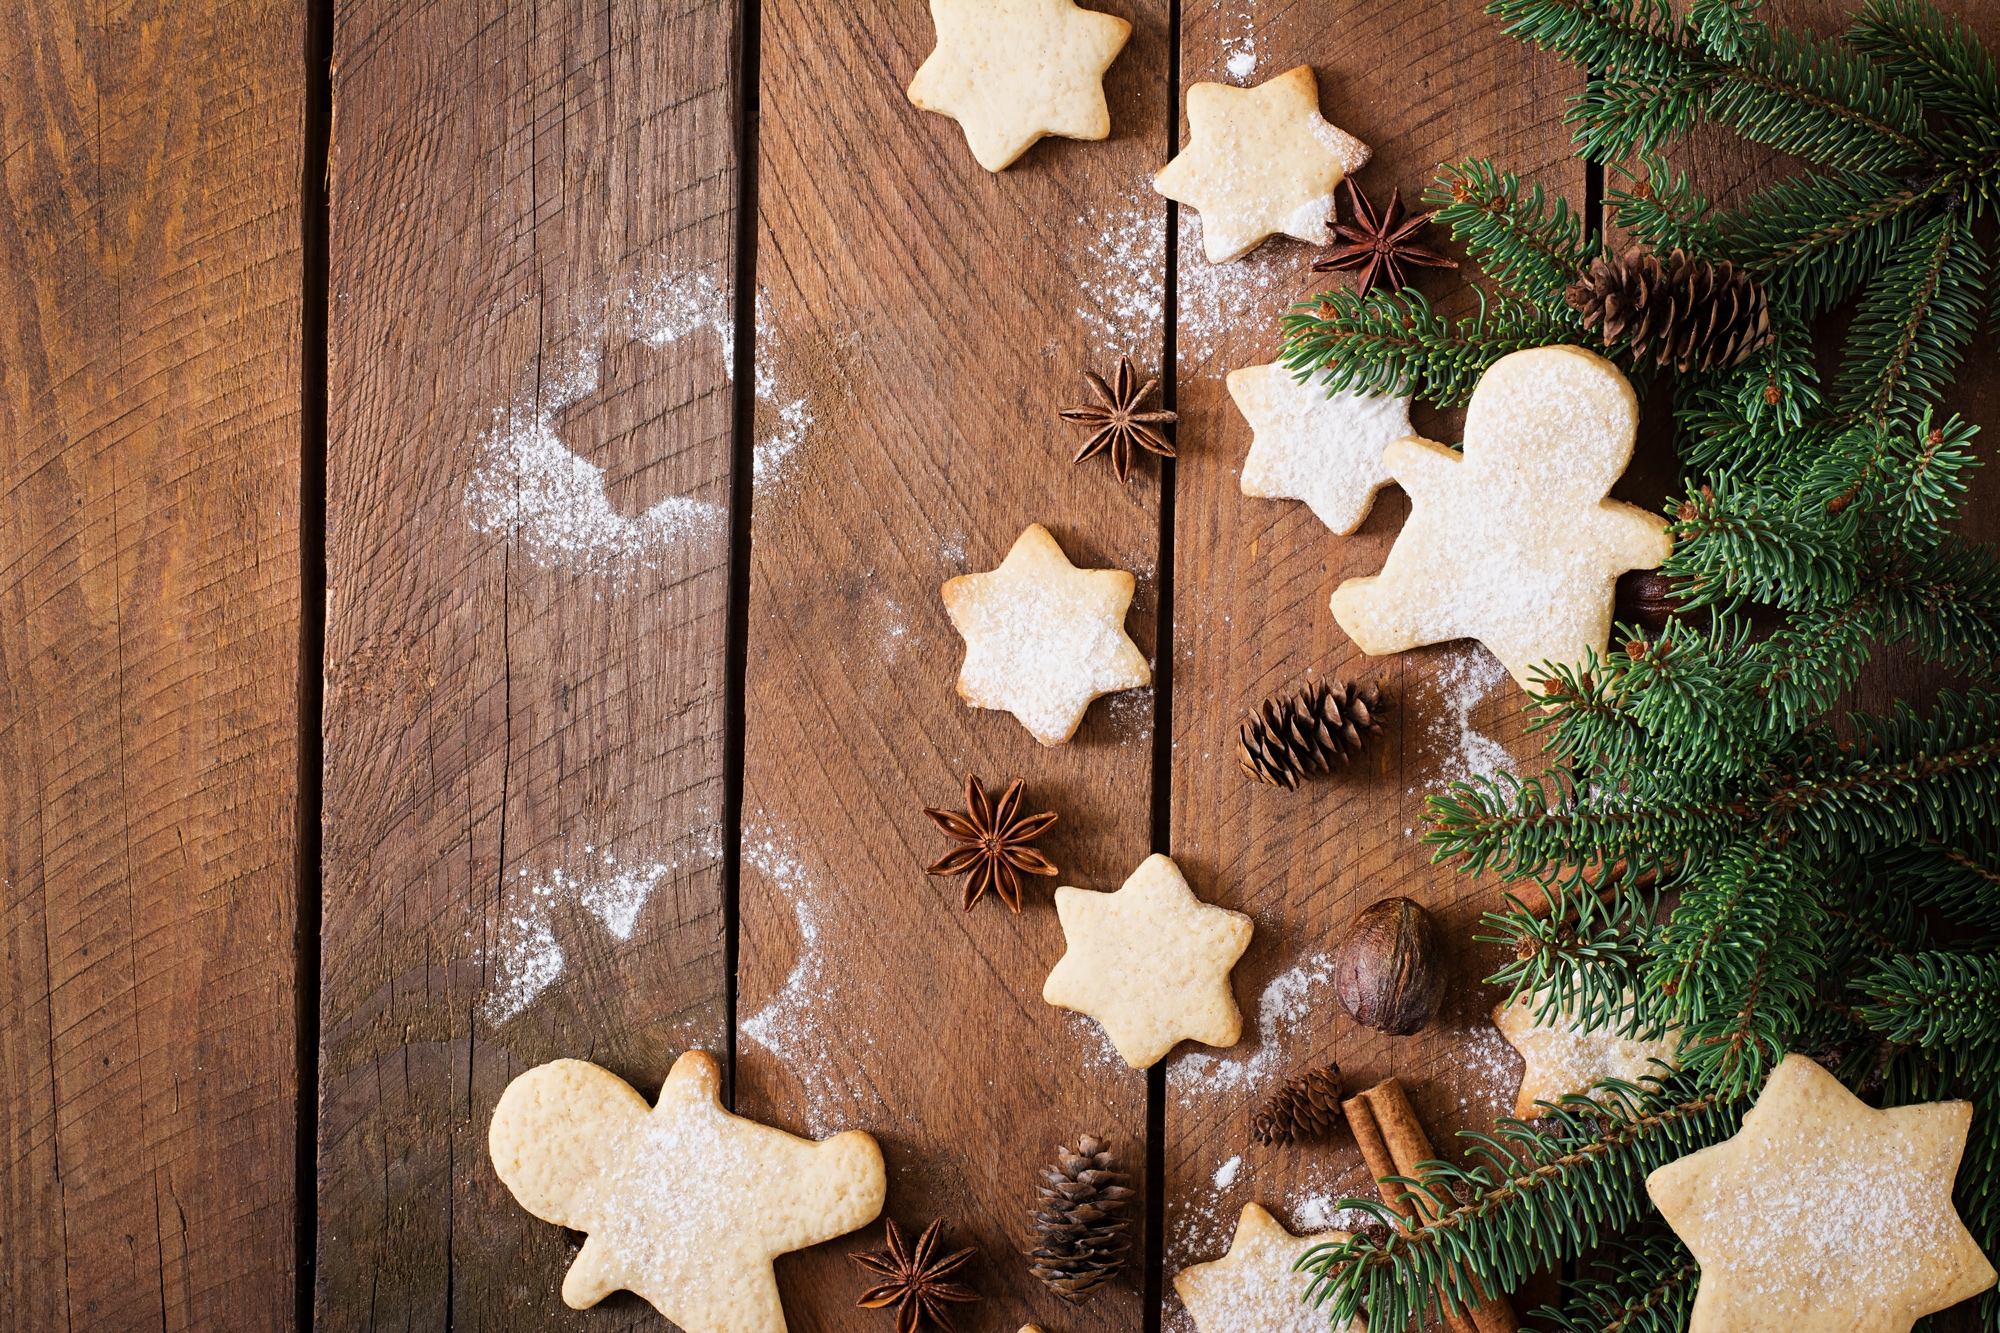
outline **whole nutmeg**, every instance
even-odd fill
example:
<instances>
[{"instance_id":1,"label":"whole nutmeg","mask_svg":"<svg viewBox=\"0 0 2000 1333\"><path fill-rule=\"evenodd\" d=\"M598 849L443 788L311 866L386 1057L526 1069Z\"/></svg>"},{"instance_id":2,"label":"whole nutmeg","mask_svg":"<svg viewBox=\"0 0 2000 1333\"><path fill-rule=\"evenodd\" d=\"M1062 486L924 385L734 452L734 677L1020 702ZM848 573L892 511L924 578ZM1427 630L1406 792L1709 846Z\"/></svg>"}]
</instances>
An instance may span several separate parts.
<instances>
[{"instance_id":1,"label":"whole nutmeg","mask_svg":"<svg viewBox=\"0 0 2000 1333\"><path fill-rule=\"evenodd\" d=\"M1436 1014L1442 997L1444 978L1435 925L1423 906L1407 897L1393 897L1373 904L1358 915L1337 946L1333 978L1335 996L1343 1009L1359 1023L1392 1035L1409 1035L1424 1029Z\"/></svg>"}]
</instances>

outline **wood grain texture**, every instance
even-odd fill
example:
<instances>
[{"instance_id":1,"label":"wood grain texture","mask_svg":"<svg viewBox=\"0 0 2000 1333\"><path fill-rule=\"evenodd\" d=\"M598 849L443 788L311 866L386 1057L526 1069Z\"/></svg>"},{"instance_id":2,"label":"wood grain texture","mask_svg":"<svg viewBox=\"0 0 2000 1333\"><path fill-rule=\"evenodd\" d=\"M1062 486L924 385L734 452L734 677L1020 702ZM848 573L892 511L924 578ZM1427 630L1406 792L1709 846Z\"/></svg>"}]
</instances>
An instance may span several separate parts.
<instances>
[{"instance_id":1,"label":"wood grain texture","mask_svg":"<svg viewBox=\"0 0 2000 1333\"><path fill-rule=\"evenodd\" d=\"M1377 571L1409 508L1391 486L1353 537L1332 536L1303 503L1243 497L1237 481L1251 433L1226 392L1226 372L1275 359L1283 310L1321 285L1308 247L1280 237L1233 265L1211 268L1200 251L1198 220L1183 209L1179 255L1180 458L1176 507L1173 852L1196 881L1257 920L1257 934L1235 977L1247 1021L1244 1043L1224 1055L1186 1050L1169 1059L1166 1109L1166 1257L1168 1326L1192 1328L1170 1285L1176 1270L1223 1254L1242 1206L1260 1202L1297 1233L1330 1225L1333 1200L1374 1190L1351 1138L1271 1150L1249 1140L1250 1118L1284 1078L1298 1069L1337 1060L1351 1090L1398 1076L1442 1153L1457 1157L1453 1134L1510 1110L1521 1064L1486 1019L1500 992L1478 985L1494 961L1469 939L1480 912L1498 904L1498 890L1432 866L1422 845L1424 798L1450 778L1499 764L1532 765L1537 746L1521 734L1520 692L1486 651L1466 641L1377 659L1361 656L1332 619L1327 600L1341 579ZM1183 7L1182 81L1260 82L1302 62L1314 66L1326 117L1374 147L1357 180L1381 208L1394 187L1414 206L1438 163L1482 154L1579 203L1584 177L1558 121L1563 100L1581 88L1577 74L1503 36L1493 22L1465 5L1370 3L1355 5L1189 3ZM1450 977L1440 1018L1422 1035L1389 1038L1357 1026L1332 1001L1330 964L1336 939L1363 906L1399 894L1427 904L1448 944ZM1348 776L1309 783L1293 794L1251 783L1236 767L1236 726L1259 700L1322 676L1380 682L1391 704L1385 732ZM1468 307L1463 275L1419 270L1418 285L1455 313ZM1418 407L1413 424L1434 439L1457 440L1461 415Z\"/></svg>"},{"instance_id":2,"label":"wood grain texture","mask_svg":"<svg viewBox=\"0 0 2000 1333\"><path fill-rule=\"evenodd\" d=\"M680 1050L727 1051L721 846L733 209L733 6L721 0L677 5L459 3L342 5L336 20L332 184L325 812L318 1322L325 1328L655 1327L658 1317L629 1294L588 1316L564 1308L558 1289L579 1239L528 1216L495 1177L485 1145L492 1107L512 1074L560 1055L593 1059L653 1096Z\"/></svg>"},{"instance_id":3,"label":"wood grain texture","mask_svg":"<svg viewBox=\"0 0 2000 1333\"><path fill-rule=\"evenodd\" d=\"M303 137L303 14L292 4L201 3L14 6L0 44L0 508L0 1328L279 1329L293 1322L295 1072L301 250L298 206Z\"/></svg>"},{"instance_id":4,"label":"wood grain texture","mask_svg":"<svg viewBox=\"0 0 2000 1333\"><path fill-rule=\"evenodd\" d=\"M909 1228L949 1217L953 1241L982 1248L969 1278L988 1298L958 1321L963 1330L1075 1327L1019 1258L1040 1168L1082 1132L1104 1135L1138 1180L1145 1160L1146 1079L1116 1058L1094 1023L1042 1003L1041 985L1065 946L1049 893L1055 883L1114 890L1148 853L1153 696L1145 689L1095 703L1070 744L1045 750L1008 714L968 709L953 689L964 651L938 597L945 579L995 567L1027 524L1044 523L1078 566L1126 568L1140 583L1127 628L1144 652L1154 648L1159 470L1149 459L1121 487L1102 461L1071 467L1078 439L1054 412L1085 397L1080 368L1108 369L1123 352L1150 375L1161 358L1166 206L1149 185L1164 156L1169 99L1166 3L1105 3L1136 29L1105 81L1113 127L1108 142L1043 141L1000 176L978 168L955 122L911 107L901 92L934 44L926 6L876 0L849 6L770 0L762 6L758 285L760 410L749 617L738 1108L800 1132L863 1128L882 1141L891 1175L887 1213ZM989 901L961 915L957 883L927 879L922 868L949 846L920 813L927 804L957 809L968 770L994 784L1025 777L1032 809L1058 810L1061 822L1040 842L1063 875L1031 882L1018 918ZM851 1303L867 1284L843 1251L880 1245L880 1227L779 1262L794 1331L878 1326ZM1092 1302L1091 1327L1138 1328L1142 1315L1135 1281Z\"/></svg>"}]
</instances>

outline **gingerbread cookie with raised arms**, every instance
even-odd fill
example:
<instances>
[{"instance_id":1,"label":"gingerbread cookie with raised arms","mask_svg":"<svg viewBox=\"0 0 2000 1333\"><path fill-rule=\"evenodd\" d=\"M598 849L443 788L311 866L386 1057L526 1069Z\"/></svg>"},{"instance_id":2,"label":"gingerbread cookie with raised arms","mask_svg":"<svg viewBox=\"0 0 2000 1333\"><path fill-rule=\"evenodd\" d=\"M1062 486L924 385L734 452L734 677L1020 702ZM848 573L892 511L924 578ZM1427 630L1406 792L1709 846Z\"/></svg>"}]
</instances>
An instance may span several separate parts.
<instances>
[{"instance_id":1,"label":"gingerbread cookie with raised arms","mask_svg":"<svg viewBox=\"0 0 2000 1333\"><path fill-rule=\"evenodd\" d=\"M522 1073L502 1092L488 1135L495 1170L519 1203L539 1219L589 1234L561 1285L563 1300L574 1309L590 1308L616 1289L632 1290L688 1333L784 1333L786 1326L772 1267L774 1257L854 1231L878 1217L886 1194L886 1176L880 1149L869 1135L853 1130L816 1143L729 1113L720 1106L718 1064L705 1052L689 1051L676 1060L654 1108L618 1076L585 1061L559 1060Z\"/></svg>"},{"instance_id":2,"label":"gingerbread cookie with raised arms","mask_svg":"<svg viewBox=\"0 0 2000 1333\"><path fill-rule=\"evenodd\" d=\"M1525 689L1545 662L1580 666L1588 651L1608 652L1616 578L1627 570L1655 568L1672 553L1672 541L1663 518L1606 496L1632 459L1639 408L1629 381L1609 361L1585 349L1553 345L1501 357L1482 377L1468 406L1463 453L1415 436L1393 442L1384 453L1386 467L1410 497L1411 511L1379 575L1343 581L1332 597L1333 617L1366 654L1380 655L1459 638L1476 638L1486 645Z\"/></svg>"}]
</instances>

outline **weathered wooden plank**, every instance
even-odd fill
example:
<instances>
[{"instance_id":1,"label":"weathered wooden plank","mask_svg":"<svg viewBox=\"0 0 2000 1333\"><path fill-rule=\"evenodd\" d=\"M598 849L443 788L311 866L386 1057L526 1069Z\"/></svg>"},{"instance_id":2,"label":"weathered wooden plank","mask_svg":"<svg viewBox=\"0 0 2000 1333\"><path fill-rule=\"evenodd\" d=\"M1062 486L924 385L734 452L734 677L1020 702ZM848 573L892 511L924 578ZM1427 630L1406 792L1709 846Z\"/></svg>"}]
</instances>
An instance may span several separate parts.
<instances>
[{"instance_id":1,"label":"weathered wooden plank","mask_svg":"<svg viewBox=\"0 0 2000 1333\"><path fill-rule=\"evenodd\" d=\"M324 1327L648 1327L657 1317L628 1295L593 1317L566 1311L558 1290L576 1241L518 1209L492 1171L485 1144L492 1104L513 1073L559 1055L595 1059L652 1094L681 1049L727 1050L721 855L733 218L732 4L719 0L660 5L353 2L338 11L332 180L323 1016L318 1313Z\"/></svg>"},{"instance_id":2,"label":"weathered wooden plank","mask_svg":"<svg viewBox=\"0 0 2000 1333\"><path fill-rule=\"evenodd\" d=\"M739 1107L802 1132L862 1127L880 1138L891 1170L888 1214L910 1228L947 1216L955 1242L982 1248L970 1279L988 1296L959 1326L1011 1330L1027 1319L1074 1326L1018 1257L1039 1168L1081 1132L1104 1134L1138 1177L1144 1168L1146 1083L1110 1052L1095 1025L1042 1003L1041 985L1064 948L1047 881L1032 882L1018 918L989 902L961 916L956 884L926 879L922 868L945 849L920 808L958 807L964 775L1027 779L1033 806L1062 814L1042 844L1073 886L1113 890L1148 852L1153 699L1143 691L1096 703L1068 746L1044 750L1008 714L969 710L953 690L964 649L938 598L948 577L995 567L1028 523L1045 523L1078 565L1130 569L1140 582L1128 628L1144 651L1154 646L1158 469L1143 461L1124 487L1099 462L1072 469L1077 439L1053 413L1083 395L1080 368L1108 369L1123 352L1148 374L1161 358L1166 209L1148 179L1165 157L1167 4L1101 4L1137 26L1107 78L1113 137L1099 144L1046 139L1001 176L980 170L954 122L914 110L901 93L934 42L925 5L771 0L762 7L758 268L760 393L749 622L741 932ZM851 1304L866 1284L843 1251L880 1244L880 1227L779 1264L794 1329L873 1327ZM1091 1326L1137 1328L1142 1315L1135 1281L1090 1305Z\"/></svg>"},{"instance_id":3,"label":"weathered wooden plank","mask_svg":"<svg viewBox=\"0 0 2000 1333\"><path fill-rule=\"evenodd\" d=\"M1456 1154L1452 1135L1510 1109L1520 1065L1485 1017L1499 994L1477 984L1493 962L1469 935L1496 893L1433 866L1420 844L1424 797L1452 777L1531 759L1536 745L1521 734L1520 693L1486 651L1466 642L1376 659L1362 657L1332 620L1327 600L1341 579L1377 571L1409 507L1392 486L1352 538L1333 537L1302 503L1242 497L1237 481L1251 435L1225 389L1228 370L1273 360L1284 308L1322 285L1305 245L1278 238L1235 264L1214 269L1200 253L1198 221L1184 209L1178 260L1180 455L1175 530L1173 853L1223 903L1254 915L1259 932L1235 976L1247 1021L1245 1043L1223 1057L1191 1050L1172 1057L1166 1082L1166 1274L1223 1253L1243 1204L1259 1201L1297 1232L1330 1225L1332 1200L1373 1189L1352 1141L1263 1150L1248 1138L1251 1115L1290 1072L1336 1059L1354 1089L1393 1074L1403 1080L1441 1152ZM1258 83L1302 62L1314 65L1325 115L1375 150L1357 179L1381 208L1394 187L1413 205L1439 162L1486 154L1578 202L1584 181L1559 122L1562 101L1580 87L1575 74L1520 47L1468 5L1370 3L1351 5L1190 3L1183 8L1182 82ZM1329 962L1338 935L1364 905L1400 893L1429 904L1450 944L1450 984L1438 1022L1418 1037L1387 1038L1353 1024L1331 999ZM1353 774L1287 792L1250 783L1236 768L1235 727L1261 699L1323 676L1379 682L1392 703L1385 734ZM1421 272L1419 286L1463 309L1462 275ZM1418 407L1417 430L1455 441L1462 412L1436 414ZM1190 1326L1169 1289L1169 1324Z\"/></svg>"},{"instance_id":4,"label":"weathered wooden plank","mask_svg":"<svg viewBox=\"0 0 2000 1333\"><path fill-rule=\"evenodd\" d=\"M0 1327L283 1329L293 1322L299 552L301 251L298 200L304 137L303 13L298 6L260 3L143 4L17 6L0 38L0 294L0 893Z\"/></svg>"}]
</instances>

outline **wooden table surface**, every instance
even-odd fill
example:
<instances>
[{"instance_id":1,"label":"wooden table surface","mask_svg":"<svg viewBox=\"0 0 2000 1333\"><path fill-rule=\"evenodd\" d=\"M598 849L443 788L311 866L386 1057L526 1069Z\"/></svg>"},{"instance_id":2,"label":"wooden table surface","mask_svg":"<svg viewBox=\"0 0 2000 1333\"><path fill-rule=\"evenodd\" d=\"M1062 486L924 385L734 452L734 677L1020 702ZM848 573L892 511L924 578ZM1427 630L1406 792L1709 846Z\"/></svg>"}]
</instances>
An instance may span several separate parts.
<instances>
[{"instance_id":1,"label":"wooden table surface","mask_svg":"<svg viewBox=\"0 0 2000 1333\"><path fill-rule=\"evenodd\" d=\"M998 177L978 168L953 122L914 110L901 92L933 40L922 0L344 1L26 2L0 40L0 1328L643 1329L661 1322L630 1294L575 1313L557 1291L580 1238L527 1216L493 1174L485 1126L508 1079L556 1056L594 1059L651 1095L680 1050L716 1052L739 1111L804 1134L867 1129L886 1152L890 1217L980 1246L964 1330L1188 1329L1170 1275L1224 1250L1237 1210L1255 1200L1301 1231L1370 1184L1351 1142L1267 1151L1248 1141L1248 1118L1288 1071L1336 1058L1354 1086L1399 1075L1441 1146L1511 1107L1520 1064L1487 1022L1493 954L1469 936L1500 890L1428 865L1422 799L1455 775L1537 762L1516 689L1474 644L1362 659L1325 607L1340 579L1377 568L1408 507L1392 489L1355 537L1332 538L1302 505L1239 495L1248 431L1225 394L1226 371L1271 359L1284 306L1317 288L1306 246L1280 239L1221 269L1200 256L1200 222L1149 183L1186 134L1176 83L1257 82L1309 62L1328 117L1375 148L1363 185L1418 195L1438 161L1488 154L1592 213L1603 182L1572 158L1559 115L1582 76L1502 36L1473 0L1094 0L1136 27L1108 78L1109 142L1046 141ZM1026 777L1064 883L1111 890L1152 850L1174 854L1201 896L1253 915L1257 936L1234 975L1246 1036L1226 1052L1185 1045L1147 1075L1125 1067L1092 1023L1039 1000L1063 937L1041 881L1017 918L922 873L943 847L920 808L955 805L966 774ZM1157 684L1095 704L1071 745L1045 750L1008 716L963 706L941 582L995 565L1030 522L1046 524L1075 561L1137 575L1131 629ZM1081 1132L1105 1135L1144 1188L1132 1279L1077 1314L1043 1295L1018 1256L1038 1171ZM1357 1029L1329 998L1331 944L1359 907L1396 892L1428 902L1451 938L1452 987L1437 1026L1401 1040ZM1246 783L1232 756L1236 722L1263 697L1324 675L1380 681L1393 703L1387 734L1354 776L1291 794ZM1053 414L1127 353L1181 414L1178 463L1071 467L1076 434ZM880 1243L881 1226L778 1262L792 1329L883 1329L845 1253ZM1785 166L1717 134L1679 154L1724 202ZM1945 678L1886 653L1858 701L1927 697ZM1655 505L1678 479L1658 430L1619 493ZM2000 422L2000 380L1982 339L1954 405ZM1991 473L1975 484L1973 536L2000 535ZM1782 16L1833 31L1839 4L1793 0ZM1466 275L1424 274L1425 291L1462 310ZM1418 409L1417 427L1450 439L1456 419ZM2000 0L1965 7L1991 41Z\"/></svg>"}]
</instances>

